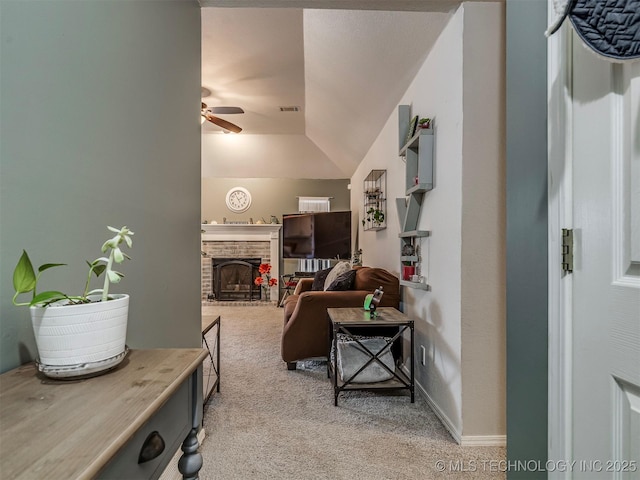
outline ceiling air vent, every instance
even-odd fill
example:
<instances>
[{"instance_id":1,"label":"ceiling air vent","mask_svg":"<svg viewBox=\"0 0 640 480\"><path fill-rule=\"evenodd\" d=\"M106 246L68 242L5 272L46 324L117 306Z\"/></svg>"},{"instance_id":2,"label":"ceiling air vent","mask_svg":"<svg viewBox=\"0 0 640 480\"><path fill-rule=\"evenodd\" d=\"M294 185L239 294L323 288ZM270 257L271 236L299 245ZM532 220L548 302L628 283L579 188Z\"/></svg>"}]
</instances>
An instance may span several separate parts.
<instances>
[{"instance_id":1,"label":"ceiling air vent","mask_svg":"<svg viewBox=\"0 0 640 480\"><path fill-rule=\"evenodd\" d=\"M281 106L279 108L281 112L296 112L300 111L300 107L296 106Z\"/></svg>"}]
</instances>

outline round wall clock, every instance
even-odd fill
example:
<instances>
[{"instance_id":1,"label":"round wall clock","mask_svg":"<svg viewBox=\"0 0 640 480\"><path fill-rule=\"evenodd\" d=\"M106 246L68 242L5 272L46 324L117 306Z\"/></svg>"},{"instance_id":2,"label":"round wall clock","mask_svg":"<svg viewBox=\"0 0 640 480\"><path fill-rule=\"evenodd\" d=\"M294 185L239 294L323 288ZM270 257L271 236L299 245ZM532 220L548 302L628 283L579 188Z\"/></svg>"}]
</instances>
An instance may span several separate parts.
<instances>
[{"instance_id":1,"label":"round wall clock","mask_svg":"<svg viewBox=\"0 0 640 480\"><path fill-rule=\"evenodd\" d=\"M249 209L251 202L251 196L250 192L246 189L242 187L233 187L227 192L226 199L226 204L228 208L232 211L237 213L241 213Z\"/></svg>"}]
</instances>

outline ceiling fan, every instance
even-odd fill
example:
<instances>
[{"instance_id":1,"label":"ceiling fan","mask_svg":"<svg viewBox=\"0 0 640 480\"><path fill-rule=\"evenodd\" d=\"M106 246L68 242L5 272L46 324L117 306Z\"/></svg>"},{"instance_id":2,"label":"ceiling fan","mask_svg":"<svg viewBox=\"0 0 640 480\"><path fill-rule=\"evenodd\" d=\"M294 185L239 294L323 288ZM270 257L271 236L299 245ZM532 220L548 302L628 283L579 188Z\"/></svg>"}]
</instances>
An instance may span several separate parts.
<instances>
[{"instance_id":1,"label":"ceiling fan","mask_svg":"<svg viewBox=\"0 0 640 480\"><path fill-rule=\"evenodd\" d=\"M228 121L218 117L212 114L240 114L245 113L243 109L239 107L233 107L225 106L209 108L204 102L202 102L201 113L201 123L207 120L216 125L219 126L225 130L235 133L241 133L242 128Z\"/></svg>"},{"instance_id":2,"label":"ceiling fan","mask_svg":"<svg viewBox=\"0 0 640 480\"><path fill-rule=\"evenodd\" d=\"M233 132L234 133L241 133L242 128L228 121L213 115L216 114L222 115L233 114L241 114L245 113L241 107L225 106L215 107L209 108L206 103L201 102L201 125L206 120L222 128L225 133ZM202 86L201 89L201 97L205 98L210 96L212 92L209 88Z\"/></svg>"},{"instance_id":3,"label":"ceiling fan","mask_svg":"<svg viewBox=\"0 0 640 480\"><path fill-rule=\"evenodd\" d=\"M206 120L228 131L235 133L241 133L242 128L228 121L213 115L216 114L240 114L245 113L243 109L239 107L233 107L225 106L209 108L204 102L202 102L201 113L201 124Z\"/></svg>"}]
</instances>

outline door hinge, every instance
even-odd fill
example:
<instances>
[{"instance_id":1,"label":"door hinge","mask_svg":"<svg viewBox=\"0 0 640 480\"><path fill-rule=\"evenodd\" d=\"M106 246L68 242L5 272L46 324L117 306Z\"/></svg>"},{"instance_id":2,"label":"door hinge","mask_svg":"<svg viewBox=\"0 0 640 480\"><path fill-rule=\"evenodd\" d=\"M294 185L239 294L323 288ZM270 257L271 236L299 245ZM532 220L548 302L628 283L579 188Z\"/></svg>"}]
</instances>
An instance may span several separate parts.
<instances>
[{"instance_id":1,"label":"door hinge","mask_svg":"<svg viewBox=\"0 0 640 480\"><path fill-rule=\"evenodd\" d=\"M565 274L573 272L573 256L574 252L573 231L572 229L566 229L562 228L562 272Z\"/></svg>"}]
</instances>

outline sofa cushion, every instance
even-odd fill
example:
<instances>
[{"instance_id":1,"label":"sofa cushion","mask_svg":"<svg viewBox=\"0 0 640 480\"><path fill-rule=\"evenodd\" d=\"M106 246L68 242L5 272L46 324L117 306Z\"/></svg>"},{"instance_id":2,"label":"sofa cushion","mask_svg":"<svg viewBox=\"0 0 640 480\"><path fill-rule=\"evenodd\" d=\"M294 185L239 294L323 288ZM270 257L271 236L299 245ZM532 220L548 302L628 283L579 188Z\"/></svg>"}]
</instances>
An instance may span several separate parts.
<instances>
[{"instance_id":1,"label":"sofa cushion","mask_svg":"<svg viewBox=\"0 0 640 480\"><path fill-rule=\"evenodd\" d=\"M326 288L326 291L343 291L350 290L353 288L356 272L355 270L349 270L341 274Z\"/></svg>"},{"instance_id":2,"label":"sofa cushion","mask_svg":"<svg viewBox=\"0 0 640 480\"><path fill-rule=\"evenodd\" d=\"M341 261L334 266L331 270L327 276L325 280L324 289L325 290L334 282L339 275L346 272L351 269L349 262Z\"/></svg>"},{"instance_id":3,"label":"sofa cushion","mask_svg":"<svg viewBox=\"0 0 640 480\"><path fill-rule=\"evenodd\" d=\"M312 288L311 290L316 291L320 291L324 290L325 281L332 268L328 268L323 270L317 271L314 276Z\"/></svg>"}]
</instances>

